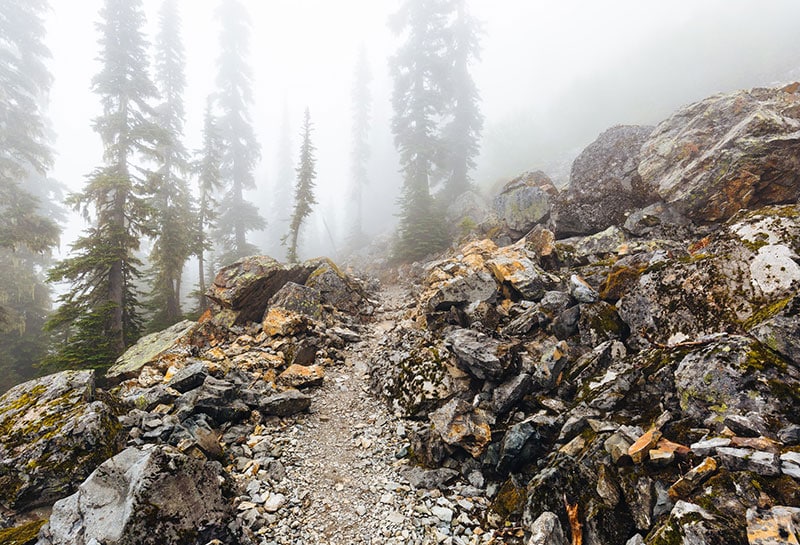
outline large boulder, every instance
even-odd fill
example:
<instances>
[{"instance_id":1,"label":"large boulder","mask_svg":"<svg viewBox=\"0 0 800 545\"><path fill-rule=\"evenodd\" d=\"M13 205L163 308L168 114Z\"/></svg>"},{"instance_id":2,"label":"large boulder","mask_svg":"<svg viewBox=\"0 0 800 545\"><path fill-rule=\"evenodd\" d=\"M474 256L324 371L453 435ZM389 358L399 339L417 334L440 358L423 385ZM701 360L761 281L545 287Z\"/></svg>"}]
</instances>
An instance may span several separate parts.
<instances>
[{"instance_id":1,"label":"large boulder","mask_svg":"<svg viewBox=\"0 0 800 545\"><path fill-rule=\"evenodd\" d=\"M800 251L800 216L796 204L766 208L743 213L714 235L705 238L690 246L691 254L655 261L643 270L630 271L638 275L638 280L628 290L619 303L619 315L629 326L635 338L670 344L721 331L736 332L763 321L776 304L792 296L800 282L800 266L797 262Z\"/></svg>"},{"instance_id":2,"label":"large boulder","mask_svg":"<svg viewBox=\"0 0 800 545\"><path fill-rule=\"evenodd\" d=\"M236 313L234 324L240 324L261 320L267 307L268 300L289 281L303 285L318 265L313 263L290 266L285 266L269 256L250 256L223 268L217 274L213 283L205 295L224 310L230 310Z\"/></svg>"},{"instance_id":3,"label":"large boulder","mask_svg":"<svg viewBox=\"0 0 800 545\"><path fill-rule=\"evenodd\" d=\"M219 464L200 460L187 456L169 446L143 447L131 447L102 464L78 489L75 494L57 502L54 507L49 523L43 528L38 545L87 545L101 543L105 545L153 545L167 543L174 545L202 545L216 540L228 544L237 544L241 542L227 526L234 519L232 491L221 486L226 477Z\"/></svg>"},{"instance_id":4,"label":"large boulder","mask_svg":"<svg viewBox=\"0 0 800 545\"><path fill-rule=\"evenodd\" d=\"M613 225L621 226L631 212L654 202L658 197L643 183L638 171L641 148L653 131L652 126L615 126L605 131L578 156L573 163L568 190L559 195L551 212L551 222L555 227L556 234L560 237L589 234L601 231Z\"/></svg>"},{"instance_id":5,"label":"large boulder","mask_svg":"<svg viewBox=\"0 0 800 545\"><path fill-rule=\"evenodd\" d=\"M320 294L321 302L343 312L355 315L367 309L366 295L360 285L338 268L330 259L322 258L305 262L302 266L311 270L305 283L306 286Z\"/></svg>"},{"instance_id":6,"label":"large boulder","mask_svg":"<svg viewBox=\"0 0 800 545\"><path fill-rule=\"evenodd\" d=\"M756 89L716 95L682 108L658 126L643 147L638 171L643 181L665 201L674 205L688 218L699 223L722 221L731 217L741 209L753 209L769 204L795 202L800 196L800 96L798 83L779 89Z\"/></svg>"},{"instance_id":7,"label":"large boulder","mask_svg":"<svg viewBox=\"0 0 800 545\"><path fill-rule=\"evenodd\" d=\"M495 211L511 230L520 233L524 233L530 230L538 223L542 222L548 218L552 199L558 194L558 190L548 176L540 171L524 173L505 185L499 194L494 198L493 205Z\"/></svg>"},{"instance_id":8,"label":"large boulder","mask_svg":"<svg viewBox=\"0 0 800 545\"><path fill-rule=\"evenodd\" d=\"M37 379L13 387L0 398L0 505L10 509L21 510L50 503L67 495L101 463L115 454L121 447L121 426L111 407L96 397L93 370L81 371L67 371Z\"/></svg>"},{"instance_id":9,"label":"large boulder","mask_svg":"<svg viewBox=\"0 0 800 545\"><path fill-rule=\"evenodd\" d=\"M177 362L181 362L191 354L191 347L190 340L193 332L197 330L198 323L186 320L175 324L165 330L144 336L121 356L117 360L106 373L106 378L117 380L136 377L143 367L150 365L165 370Z\"/></svg>"},{"instance_id":10,"label":"large boulder","mask_svg":"<svg viewBox=\"0 0 800 545\"><path fill-rule=\"evenodd\" d=\"M774 437L784 425L800 423L800 371L762 344L747 337L731 335L722 335L704 339L703 345L687 353L680 361L674 372L676 390L684 413L697 422L702 423L711 417L718 421L733 415L729 426L733 426L741 416L765 420Z\"/></svg>"}]
</instances>

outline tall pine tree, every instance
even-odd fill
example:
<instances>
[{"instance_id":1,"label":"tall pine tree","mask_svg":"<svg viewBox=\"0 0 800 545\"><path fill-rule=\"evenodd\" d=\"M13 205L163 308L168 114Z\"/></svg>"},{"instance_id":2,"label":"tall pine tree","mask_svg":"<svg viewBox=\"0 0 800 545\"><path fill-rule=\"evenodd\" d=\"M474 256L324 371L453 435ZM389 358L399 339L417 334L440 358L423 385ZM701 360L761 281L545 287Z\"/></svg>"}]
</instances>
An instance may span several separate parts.
<instances>
[{"instance_id":1,"label":"tall pine tree","mask_svg":"<svg viewBox=\"0 0 800 545\"><path fill-rule=\"evenodd\" d=\"M372 98L369 87L372 77L364 45L360 47L356 65L352 93L352 120L351 183L351 202L354 208L349 242L352 247L357 248L363 244L365 237L363 229L363 189L368 183L368 176L367 167L371 152L369 142Z\"/></svg>"},{"instance_id":2,"label":"tall pine tree","mask_svg":"<svg viewBox=\"0 0 800 545\"><path fill-rule=\"evenodd\" d=\"M44 175L53 162L43 105L51 84L51 76L44 62L51 54L44 44L45 29L44 18L49 3L42 0L0 0L0 121L0 242L0 336L0 392L35 375L33 364L41 359L47 347L47 337L42 334L42 326L50 307L50 291L43 281L42 271L49 263L49 250L58 243L59 230L53 219L61 218L61 209L55 204L59 185Z\"/></svg>"},{"instance_id":3,"label":"tall pine tree","mask_svg":"<svg viewBox=\"0 0 800 545\"><path fill-rule=\"evenodd\" d=\"M148 75L147 44L142 31L145 20L140 0L106 0L98 22L101 70L93 80L93 90L100 96L103 112L94 122L94 127L100 136L104 147L104 163L91 173L82 192L73 195L67 200L93 221L93 225L72 246L73 254L51 270L50 277L53 281L70 281L70 290L60 297L61 305L48 323L48 328L65 331L65 343L47 363L60 367L106 367L140 336L142 323L137 295L134 283L140 275L140 262L135 256L141 237L153 234L148 222L150 209L145 199L148 179L152 174L142 168L143 160L151 162L157 159L156 145L164 139L163 131L152 121L154 113L148 102L158 94Z\"/></svg>"},{"instance_id":4,"label":"tall pine tree","mask_svg":"<svg viewBox=\"0 0 800 545\"><path fill-rule=\"evenodd\" d=\"M212 246L208 231L214 227L217 214L217 202L214 195L221 189L222 140L213 111L213 99L209 96L204 116L203 139L202 149L198 151L198 158L195 164L195 169L198 181L198 192L194 255L198 258L198 310L201 314L209 307L205 296L206 288L206 251L211 250Z\"/></svg>"},{"instance_id":5,"label":"tall pine tree","mask_svg":"<svg viewBox=\"0 0 800 545\"><path fill-rule=\"evenodd\" d=\"M431 194L431 185L435 180L436 170L442 168L446 153L440 137L438 123L447 105L448 62L447 55L447 0L405 0L390 22L394 32L405 34L405 40L389 63L394 81L392 100L394 112L392 123L395 145L399 152L404 182L400 199L401 210L397 244L395 251L397 259L413 260L444 248L449 242L445 223Z\"/></svg>"},{"instance_id":6,"label":"tall pine tree","mask_svg":"<svg viewBox=\"0 0 800 545\"><path fill-rule=\"evenodd\" d=\"M270 218L271 227L268 231L270 235L268 251L269 255L277 256L281 252L282 240L282 234L287 232L290 219L289 214L293 206L293 193L295 178L292 137L292 129L290 120L288 104L284 101L282 117L275 159L276 163L276 176L271 193Z\"/></svg>"},{"instance_id":7,"label":"tall pine tree","mask_svg":"<svg viewBox=\"0 0 800 545\"><path fill-rule=\"evenodd\" d=\"M287 260L293 263L298 261L297 249L299 232L305 219L311 214L313 205L317 203L314 194L316 171L315 167L316 161L314 154L315 148L311 141L312 126L309 109L306 107L301 135L302 139L299 162L296 171L297 175L294 199L294 206L290 224L289 232L283 240L288 241Z\"/></svg>"},{"instance_id":8,"label":"tall pine tree","mask_svg":"<svg viewBox=\"0 0 800 545\"><path fill-rule=\"evenodd\" d=\"M149 189L152 194L149 199L154 215L155 238L150 257L153 279L152 294L148 304L152 313L149 330L160 330L177 322L182 318L180 299L183 267L194 249L194 227L193 214L186 176L189 170L187 153L182 143L185 115L183 98L186 82L184 71L185 59L184 49L182 44L180 19L175 0L164 0L160 16L160 26L155 45L155 82L160 92L161 103L156 109L155 121L164 131L164 138L158 147L159 157L158 169L152 177Z\"/></svg>"},{"instance_id":9,"label":"tall pine tree","mask_svg":"<svg viewBox=\"0 0 800 545\"><path fill-rule=\"evenodd\" d=\"M247 241L247 232L264 228L266 223L253 204L245 200L244 191L255 188L253 171L260 158L260 150L250 119L249 109L253 101L250 69L246 61L249 51L250 23L247 11L239 0L224 0L218 12L222 24L221 37L221 50L217 81L220 113L219 126L223 141L223 158L222 167L223 193L220 202L216 236L219 250L219 264L229 263L244 256L257 253L258 249Z\"/></svg>"},{"instance_id":10,"label":"tall pine tree","mask_svg":"<svg viewBox=\"0 0 800 545\"><path fill-rule=\"evenodd\" d=\"M479 25L477 21L469 12L465 0L448 0L450 13L447 36L448 75L446 88L447 102L445 114L446 123L442 130L443 142L446 150L445 163L445 184L442 195L446 201L450 201L471 188L470 171L476 167L475 160L479 152L479 145L483 124L483 117L479 107L479 92L470 73L470 65L480 57Z\"/></svg>"}]
</instances>

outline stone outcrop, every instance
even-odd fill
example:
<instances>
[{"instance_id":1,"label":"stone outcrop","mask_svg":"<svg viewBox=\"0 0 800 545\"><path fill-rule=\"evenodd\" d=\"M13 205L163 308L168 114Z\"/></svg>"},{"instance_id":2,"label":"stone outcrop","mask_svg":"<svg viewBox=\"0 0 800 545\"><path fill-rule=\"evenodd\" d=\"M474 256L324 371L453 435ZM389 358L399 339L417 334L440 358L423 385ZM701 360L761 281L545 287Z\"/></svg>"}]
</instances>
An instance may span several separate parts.
<instances>
[{"instance_id":1,"label":"stone outcrop","mask_svg":"<svg viewBox=\"0 0 800 545\"><path fill-rule=\"evenodd\" d=\"M499 217L511 231L523 234L531 229L537 224L547 219L550 213L551 202L558 192L553 183L547 175L540 171L525 173L506 184L498 195L494 198L493 207Z\"/></svg>"},{"instance_id":2,"label":"stone outcrop","mask_svg":"<svg viewBox=\"0 0 800 545\"><path fill-rule=\"evenodd\" d=\"M216 541L233 545L241 542L229 525L233 518L232 488L219 485L227 479L219 464L194 459L170 447L156 446L148 448L131 447L108 460L95 470L73 495L56 502L49 523L43 528L38 545L87 545L101 543L108 545L139 544L145 545L169 543L176 545L194 545Z\"/></svg>"},{"instance_id":3,"label":"stone outcrop","mask_svg":"<svg viewBox=\"0 0 800 545\"><path fill-rule=\"evenodd\" d=\"M125 352L105 374L108 379L116 380L138 376L144 366L154 366L166 370L173 362L185 359L191 352L191 336L198 326L196 322L186 320L175 324L162 331L153 333L142 338L130 349Z\"/></svg>"},{"instance_id":4,"label":"stone outcrop","mask_svg":"<svg viewBox=\"0 0 800 545\"><path fill-rule=\"evenodd\" d=\"M73 492L79 483L100 464L120 450L122 441L121 426L113 408L95 395L94 371L65 371L15 386L0 398L0 504L7 509L23 510L48 504Z\"/></svg>"},{"instance_id":5,"label":"stone outcrop","mask_svg":"<svg viewBox=\"0 0 800 545\"><path fill-rule=\"evenodd\" d=\"M658 196L643 182L638 170L642 145L647 141L653 131L652 126L616 126L604 132L592 143L583 150L573 163L568 189L560 194L553 206L551 220L556 234L561 238L576 235L586 235L601 231L611 226L621 226L629 214L658 200Z\"/></svg>"},{"instance_id":6,"label":"stone outcrop","mask_svg":"<svg viewBox=\"0 0 800 545\"><path fill-rule=\"evenodd\" d=\"M778 89L755 89L713 96L683 108L658 125L642 148L638 172L644 184L690 219L702 223L723 221L733 216L741 209L753 209L772 204L796 202L800 195L800 117L798 84Z\"/></svg>"}]
</instances>

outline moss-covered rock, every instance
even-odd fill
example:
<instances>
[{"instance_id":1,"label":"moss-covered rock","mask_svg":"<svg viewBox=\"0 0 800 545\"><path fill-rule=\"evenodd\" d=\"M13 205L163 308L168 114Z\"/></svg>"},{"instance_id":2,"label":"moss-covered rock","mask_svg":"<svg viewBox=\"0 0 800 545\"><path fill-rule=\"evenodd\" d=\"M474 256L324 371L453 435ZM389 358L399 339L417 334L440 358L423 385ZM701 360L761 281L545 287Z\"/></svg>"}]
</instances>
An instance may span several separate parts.
<instances>
[{"instance_id":1,"label":"moss-covered rock","mask_svg":"<svg viewBox=\"0 0 800 545\"><path fill-rule=\"evenodd\" d=\"M37 379L14 387L0 398L0 475L0 504L10 509L21 510L49 503L67 495L101 463L115 454L121 446L121 426L112 408L95 397L94 371L67 371Z\"/></svg>"},{"instance_id":2,"label":"moss-covered rock","mask_svg":"<svg viewBox=\"0 0 800 545\"><path fill-rule=\"evenodd\" d=\"M120 380L124 378L132 378L138 375L145 366L151 365L165 371L171 365L184 359L191 354L190 338L199 325L195 322L186 320L175 324L165 330L153 333L142 338L125 352L106 373L106 377L113 380Z\"/></svg>"},{"instance_id":3,"label":"moss-covered rock","mask_svg":"<svg viewBox=\"0 0 800 545\"><path fill-rule=\"evenodd\" d=\"M47 521L45 520L34 520L36 521L27 522L11 528L7 528L0 530L0 544L5 545L33 545L37 543L39 531Z\"/></svg>"}]
</instances>

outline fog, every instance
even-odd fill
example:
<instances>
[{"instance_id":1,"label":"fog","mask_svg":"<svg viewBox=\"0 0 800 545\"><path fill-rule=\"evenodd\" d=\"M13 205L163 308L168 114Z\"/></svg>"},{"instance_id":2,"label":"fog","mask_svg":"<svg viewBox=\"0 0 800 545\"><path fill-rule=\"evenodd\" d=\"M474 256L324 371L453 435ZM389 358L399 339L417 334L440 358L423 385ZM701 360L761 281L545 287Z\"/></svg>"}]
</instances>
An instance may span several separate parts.
<instances>
[{"instance_id":1,"label":"fog","mask_svg":"<svg viewBox=\"0 0 800 545\"><path fill-rule=\"evenodd\" d=\"M558 3L526 0L471 0L470 9L483 22L482 59L472 67L486 119L481 152L473 179L485 190L527 169L545 169L559 184L567 183L570 160L603 129L619 123L656 123L679 106L717 92L774 83L800 77L800 34L796 29L800 8L797 0L681 0L666 2L572 0ZM285 230L285 217L271 211L271 196L280 166L279 143L285 111L292 138L292 162L296 162L302 111L310 107L317 153L317 187L319 204L307 230L301 257L335 252L347 233L345 208L350 172L351 89L358 46L365 43L373 76L370 185L365 194L365 225L371 233L391 231L401 179L390 130L391 111L388 60L398 43L386 23L400 2L388 0L248 0L253 30L250 61L254 77L255 105L251 116L261 145L262 159L256 173L258 189L247 197L259 206L271 229ZM100 111L98 97L90 91L91 78L98 72L96 23L102 0L54 0L48 28L54 80L48 111L55 135L56 163L51 175L72 190L79 190L89 172L102 162L102 145L90 122ZM217 0L184 0L180 3L187 60L186 124L185 139L188 149L198 148L206 96L215 89L218 30L214 15ZM75 216L62 237L62 255L84 224ZM151 42L161 2L145 0ZM265 247L266 235L254 234L253 241Z\"/></svg>"}]
</instances>

